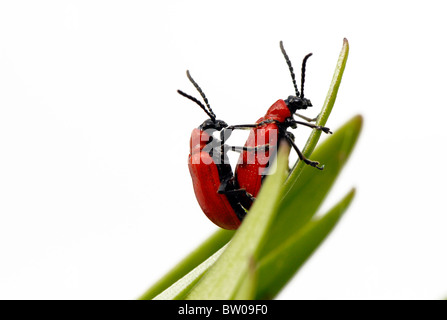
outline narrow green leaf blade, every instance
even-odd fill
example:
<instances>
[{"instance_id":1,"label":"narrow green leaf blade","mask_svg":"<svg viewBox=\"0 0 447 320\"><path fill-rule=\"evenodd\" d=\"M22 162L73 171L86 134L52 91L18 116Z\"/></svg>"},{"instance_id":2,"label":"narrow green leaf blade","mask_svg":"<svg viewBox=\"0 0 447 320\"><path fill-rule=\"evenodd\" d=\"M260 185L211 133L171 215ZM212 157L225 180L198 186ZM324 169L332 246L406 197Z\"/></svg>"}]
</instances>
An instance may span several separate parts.
<instances>
[{"instance_id":1,"label":"narrow green leaf blade","mask_svg":"<svg viewBox=\"0 0 447 320\"><path fill-rule=\"evenodd\" d=\"M251 259L249 263L249 267L246 274L242 278L241 283L237 290L235 295L233 297L234 300L253 300L255 299L258 286L258 276L259 278L258 272L257 263L255 259Z\"/></svg>"},{"instance_id":2,"label":"narrow green leaf blade","mask_svg":"<svg viewBox=\"0 0 447 320\"><path fill-rule=\"evenodd\" d=\"M319 246L333 229L350 204L356 191L353 188L347 195L326 214L322 217L309 222L293 236L272 251L260 261L258 270L259 276L258 287L256 293L256 299L270 299L275 297L278 293Z\"/></svg>"}]
</instances>

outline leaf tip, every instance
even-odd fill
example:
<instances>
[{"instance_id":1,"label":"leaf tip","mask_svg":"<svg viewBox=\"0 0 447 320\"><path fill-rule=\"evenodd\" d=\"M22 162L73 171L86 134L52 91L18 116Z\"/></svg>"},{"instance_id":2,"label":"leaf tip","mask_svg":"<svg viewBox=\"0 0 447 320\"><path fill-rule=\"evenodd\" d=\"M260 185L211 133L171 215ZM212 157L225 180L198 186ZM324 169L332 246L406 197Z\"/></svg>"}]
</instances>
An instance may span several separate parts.
<instances>
[{"instance_id":1,"label":"leaf tip","mask_svg":"<svg viewBox=\"0 0 447 320\"><path fill-rule=\"evenodd\" d=\"M348 201L350 201L355 197L356 193L356 187L352 187L346 198L347 198L351 199Z\"/></svg>"},{"instance_id":2,"label":"leaf tip","mask_svg":"<svg viewBox=\"0 0 447 320\"><path fill-rule=\"evenodd\" d=\"M359 129L361 129L363 125L364 119L362 115L359 114L355 116L352 119L352 121L356 124Z\"/></svg>"},{"instance_id":3,"label":"leaf tip","mask_svg":"<svg viewBox=\"0 0 447 320\"><path fill-rule=\"evenodd\" d=\"M347 56L349 52L349 43L347 39L348 38L344 38L343 40L342 53L345 53L340 56L344 56L343 55L346 57L343 59L347 59Z\"/></svg>"}]
</instances>

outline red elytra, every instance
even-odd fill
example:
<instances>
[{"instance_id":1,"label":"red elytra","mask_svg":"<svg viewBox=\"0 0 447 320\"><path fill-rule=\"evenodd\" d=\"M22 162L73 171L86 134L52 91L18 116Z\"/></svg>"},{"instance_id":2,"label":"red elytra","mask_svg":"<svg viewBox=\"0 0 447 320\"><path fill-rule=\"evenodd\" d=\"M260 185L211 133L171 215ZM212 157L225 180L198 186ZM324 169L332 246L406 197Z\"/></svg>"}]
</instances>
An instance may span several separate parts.
<instances>
[{"instance_id":1,"label":"red elytra","mask_svg":"<svg viewBox=\"0 0 447 320\"><path fill-rule=\"evenodd\" d=\"M284 123L286 119L292 116L289 109L283 100L278 100L269 108L265 116L260 118L256 123L257 126L251 130L245 146L252 148L262 144L269 145L269 150L260 152L248 151L243 151L240 156L236 168L235 175L239 185L256 198L261 186L263 177L266 175L272 160L277 150L280 141L285 138L284 135L285 131L277 125L280 123ZM274 120L274 122L268 122L268 120Z\"/></svg>"},{"instance_id":2,"label":"red elytra","mask_svg":"<svg viewBox=\"0 0 447 320\"><path fill-rule=\"evenodd\" d=\"M188 165L192 180L196 198L202 210L209 219L215 224L224 229L236 229L241 225L241 220L235 212L235 208L241 213L245 215L243 208L232 202L234 198L225 193L217 193L222 183L222 178L229 175L234 176L230 165L225 163L217 164L208 152L203 150L208 143L202 142L193 144L193 141L208 141L209 137L208 133L195 128L191 135L191 147L190 154L188 158Z\"/></svg>"}]
</instances>

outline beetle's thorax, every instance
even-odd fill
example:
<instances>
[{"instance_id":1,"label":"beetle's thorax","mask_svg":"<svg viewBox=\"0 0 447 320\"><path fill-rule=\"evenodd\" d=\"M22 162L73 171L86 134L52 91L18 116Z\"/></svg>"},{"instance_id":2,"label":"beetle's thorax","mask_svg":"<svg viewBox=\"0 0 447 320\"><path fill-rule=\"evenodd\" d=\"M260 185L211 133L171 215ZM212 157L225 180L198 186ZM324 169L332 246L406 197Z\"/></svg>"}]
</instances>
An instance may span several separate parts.
<instances>
[{"instance_id":1,"label":"beetle's thorax","mask_svg":"<svg viewBox=\"0 0 447 320\"><path fill-rule=\"evenodd\" d=\"M266 119L277 120L275 121L283 122L288 118L292 116L292 114L284 100L280 99L274 103L267 111L264 117Z\"/></svg>"}]
</instances>

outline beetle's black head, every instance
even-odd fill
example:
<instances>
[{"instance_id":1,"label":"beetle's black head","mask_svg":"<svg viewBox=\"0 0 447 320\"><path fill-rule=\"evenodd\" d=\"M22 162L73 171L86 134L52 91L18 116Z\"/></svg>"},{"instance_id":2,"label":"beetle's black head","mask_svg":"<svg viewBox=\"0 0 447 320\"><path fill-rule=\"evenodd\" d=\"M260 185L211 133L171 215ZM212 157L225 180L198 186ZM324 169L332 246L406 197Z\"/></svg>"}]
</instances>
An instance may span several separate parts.
<instances>
[{"instance_id":1,"label":"beetle's black head","mask_svg":"<svg viewBox=\"0 0 447 320\"><path fill-rule=\"evenodd\" d=\"M228 124L222 120L210 119L206 119L199 127L199 129L204 131L205 130L213 130L220 131L225 128L228 127Z\"/></svg>"},{"instance_id":2,"label":"beetle's black head","mask_svg":"<svg viewBox=\"0 0 447 320\"><path fill-rule=\"evenodd\" d=\"M308 107L312 107L312 103L309 99L302 97L290 96L285 100L284 100L289 109L292 114L296 112L298 110L307 109Z\"/></svg>"}]
</instances>

